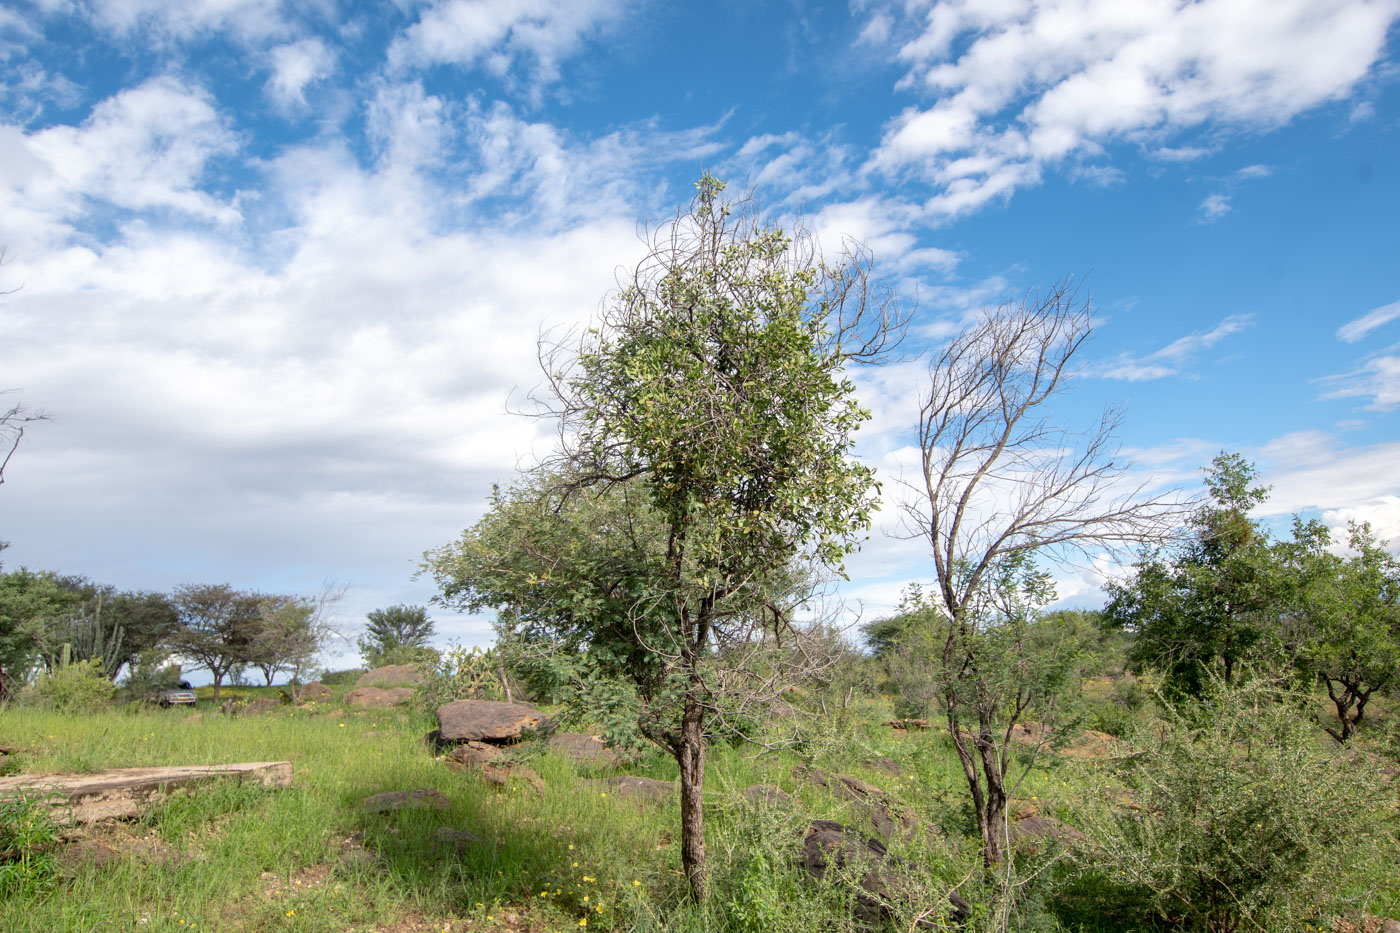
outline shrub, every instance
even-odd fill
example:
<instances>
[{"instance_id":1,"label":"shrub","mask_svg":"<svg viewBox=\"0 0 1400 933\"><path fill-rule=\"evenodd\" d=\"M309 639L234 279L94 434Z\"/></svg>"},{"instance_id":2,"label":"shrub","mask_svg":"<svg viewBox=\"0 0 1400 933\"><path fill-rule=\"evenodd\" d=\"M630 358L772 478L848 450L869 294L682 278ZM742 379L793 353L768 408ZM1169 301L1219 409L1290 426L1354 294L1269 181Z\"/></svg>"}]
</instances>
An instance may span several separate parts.
<instances>
[{"instance_id":1,"label":"shrub","mask_svg":"<svg viewBox=\"0 0 1400 933\"><path fill-rule=\"evenodd\" d=\"M360 676L367 672L363 667L339 671L328 671L321 674L318 681L326 686L342 686L354 684Z\"/></svg>"},{"instance_id":2,"label":"shrub","mask_svg":"<svg viewBox=\"0 0 1400 933\"><path fill-rule=\"evenodd\" d=\"M1376 834L1385 830L1380 786L1334 749L1324 746L1306 710L1307 697L1267 682L1255 681L1234 687L1217 687L1205 698L1166 709L1167 723L1155 734L1140 733L1132 740L1137 754L1121 763L1095 800L1082 798L1076 821L1088 837L1077 858L1126 901L1149 904L1160 916L1179 918L1190 928L1214 931L1293 928L1305 916L1340 911L1340 885Z\"/></svg>"},{"instance_id":3,"label":"shrub","mask_svg":"<svg viewBox=\"0 0 1400 933\"><path fill-rule=\"evenodd\" d=\"M36 706L68 712L86 712L95 710L111 701L117 688L106 676L101 661L92 660L63 665L41 674L35 683L26 689L22 695L23 700Z\"/></svg>"}]
</instances>

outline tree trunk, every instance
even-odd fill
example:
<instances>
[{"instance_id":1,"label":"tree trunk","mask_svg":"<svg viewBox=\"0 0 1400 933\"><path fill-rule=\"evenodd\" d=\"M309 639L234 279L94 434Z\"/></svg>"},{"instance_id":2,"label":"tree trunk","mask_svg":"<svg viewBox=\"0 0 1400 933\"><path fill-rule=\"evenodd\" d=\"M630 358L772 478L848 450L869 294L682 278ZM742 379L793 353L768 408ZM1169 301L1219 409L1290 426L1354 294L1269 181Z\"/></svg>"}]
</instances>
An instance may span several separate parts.
<instances>
[{"instance_id":1,"label":"tree trunk","mask_svg":"<svg viewBox=\"0 0 1400 933\"><path fill-rule=\"evenodd\" d=\"M214 672L213 689L213 703L217 706L219 701L222 673L218 672Z\"/></svg>"},{"instance_id":2,"label":"tree trunk","mask_svg":"<svg viewBox=\"0 0 1400 933\"><path fill-rule=\"evenodd\" d=\"M703 828L703 793L704 759L703 710L693 686L685 697L680 739L676 751L680 770L681 848L682 864L689 884L692 897L697 901L703 901L708 895L708 883Z\"/></svg>"}]
</instances>

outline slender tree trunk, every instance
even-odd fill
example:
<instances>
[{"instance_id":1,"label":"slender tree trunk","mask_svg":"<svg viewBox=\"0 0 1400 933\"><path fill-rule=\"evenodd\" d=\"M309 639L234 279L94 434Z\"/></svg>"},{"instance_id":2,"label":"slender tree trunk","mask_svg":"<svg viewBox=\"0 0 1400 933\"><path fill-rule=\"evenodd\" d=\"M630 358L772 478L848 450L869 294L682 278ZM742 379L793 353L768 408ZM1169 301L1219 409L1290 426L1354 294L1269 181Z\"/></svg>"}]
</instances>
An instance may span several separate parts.
<instances>
[{"instance_id":1,"label":"slender tree trunk","mask_svg":"<svg viewBox=\"0 0 1400 933\"><path fill-rule=\"evenodd\" d=\"M704 760L703 710L696 692L699 686L698 678L692 678L691 687L685 697L680 738L676 751L680 770L681 848L682 865L688 881L692 897L697 901L703 901L708 895L708 882L703 827L703 794Z\"/></svg>"},{"instance_id":2,"label":"slender tree trunk","mask_svg":"<svg viewBox=\"0 0 1400 933\"><path fill-rule=\"evenodd\" d=\"M217 706L219 701L222 672L214 671L213 692L213 703Z\"/></svg>"}]
</instances>

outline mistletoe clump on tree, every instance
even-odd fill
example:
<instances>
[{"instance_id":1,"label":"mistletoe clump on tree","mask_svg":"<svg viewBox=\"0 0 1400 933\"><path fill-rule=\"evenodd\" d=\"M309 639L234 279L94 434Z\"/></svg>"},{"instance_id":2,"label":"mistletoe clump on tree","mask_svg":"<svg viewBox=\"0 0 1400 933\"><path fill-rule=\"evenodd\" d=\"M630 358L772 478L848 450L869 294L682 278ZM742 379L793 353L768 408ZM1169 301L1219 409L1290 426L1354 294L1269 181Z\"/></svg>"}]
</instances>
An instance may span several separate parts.
<instances>
[{"instance_id":1,"label":"mistletoe clump on tree","mask_svg":"<svg viewBox=\"0 0 1400 933\"><path fill-rule=\"evenodd\" d=\"M872 285L868 252L849 247L837 264L823 263L811 238L765 225L750 203L725 200L723 183L706 173L689 210L656 232L647 256L577 343L543 348L542 363L550 390L542 411L560 425L560 453L529 482L495 503L495 509L519 508L521 495L549 506L532 510L545 528L556 515L564 551L545 550L543 531L503 557L489 558L480 541L503 531L489 516L456 545L427 555L448 602L465 606L494 605L508 623L512 618L584 645L593 660L610 659L641 688L638 724L643 734L674 756L681 773L682 863L693 895L703 897L707 889L702 803L705 740L721 709L719 680L743 639L788 626L799 561L838 570L868 525L878 490L871 469L851 459L854 431L868 418L843 370L850 363L876 362L898 342L904 322L887 293ZM588 545L595 538L609 542L603 552ZM540 601L547 592L560 593L560 602Z\"/></svg>"}]
</instances>

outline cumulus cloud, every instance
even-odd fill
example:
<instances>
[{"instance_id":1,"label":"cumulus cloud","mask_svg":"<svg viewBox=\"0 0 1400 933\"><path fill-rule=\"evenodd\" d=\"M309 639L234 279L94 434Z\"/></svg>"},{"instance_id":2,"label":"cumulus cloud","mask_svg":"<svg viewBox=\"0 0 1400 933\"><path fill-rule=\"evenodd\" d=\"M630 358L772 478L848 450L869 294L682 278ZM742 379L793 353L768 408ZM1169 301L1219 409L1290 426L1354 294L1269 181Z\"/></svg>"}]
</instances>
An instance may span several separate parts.
<instances>
[{"instance_id":1,"label":"cumulus cloud","mask_svg":"<svg viewBox=\"0 0 1400 933\"><path fill-rule=\"evenodd\" d=\"M139 32L146 38L159 37L182 40L217 31L228 33L243 40L257 40L287 33L290 28L282 0L78 0L77 6L88 20L124 36Z\"/></svg>"},{"instance_id":2,"label":"cumulus cloud","mask_svg":"<svg viewBox=\"0 0 1400 933\"><path fill-rule=\"evenodd\" d=\"M237 149L237 137L205 91L164 76L121 92L97 105L80 126L58 125L27 136L12 128L4 145L14 153L0 168L0 202L15 211L16 226L25 227L22 216L75 219L96 204L134 211L167 210L202 219L223 222L237 220L238 212L231 204L208 193L201 186L209 161Z\"/></svg>"},{"instance_id":3,"label":"cumulus cloud","mask_svg":"<svg viewBox=\"0 0 1400 933\"><path fill-rule=\"evenodd\" d=\"M548 84L558 80L561 62L576 53L588 39L619 19L627 7L625 0L436 0L420 15L419 20L390 46L388 57L392 67L444 64L483 68L502 77L526 61L534 84Z\"/></svg>"},{"instance_id":4,"label":"cumulus cloud","mask_svg":"<svg viewBox=\"0 0 1400 933\"><path fill-rule=\"evenodd\" d=\"M1311 0L1287 4L1256 0L1209 0L1188 4L1162 0L1126 4L1112 0L1070 0L1050 5L1019 0L991 4L972 0L910 4L918 19L897 50L909 69L901 87L936 99L932 105L910 107L890 123L868 168L887 174L910 173L935 187L926 207L937 216L963 214L1039 180L1045 168L1073 158L1093 158L1108 143L1134 141L1163 158L1195 158L1199 147L1168 145L1172 137L1200 127L1272 128L1319 104L1346 96L1368 73L1383 51L1388 29L1400 13L1396 0ZM882 7L869 22L897 11Z\"/></svg>"},{"instance_id":5,"label":"cumulus cloud","mask_svg":"<svg viewBox=\"0 0 1400 933\"><path fill-rule=\"evenodd\" d=\"M266 85L266 90L273 103L284 110L303 108L306 104L305 91L310 84L328 77L333 71L335 64L335 55L320 38L307 38L295 42L277 46L270 51L272 74Z\"/></svg>"}]
</instances>

